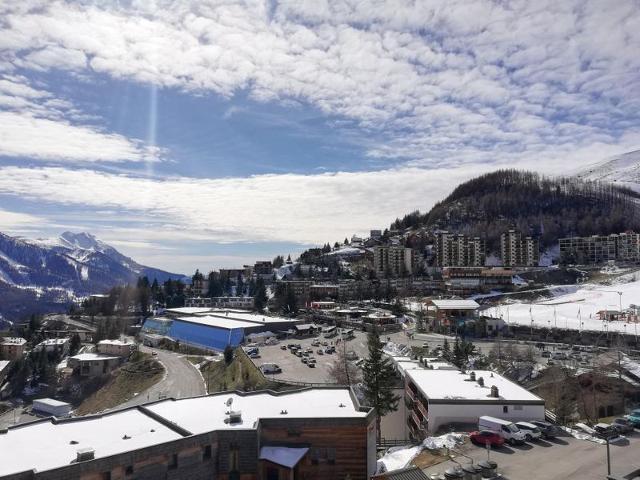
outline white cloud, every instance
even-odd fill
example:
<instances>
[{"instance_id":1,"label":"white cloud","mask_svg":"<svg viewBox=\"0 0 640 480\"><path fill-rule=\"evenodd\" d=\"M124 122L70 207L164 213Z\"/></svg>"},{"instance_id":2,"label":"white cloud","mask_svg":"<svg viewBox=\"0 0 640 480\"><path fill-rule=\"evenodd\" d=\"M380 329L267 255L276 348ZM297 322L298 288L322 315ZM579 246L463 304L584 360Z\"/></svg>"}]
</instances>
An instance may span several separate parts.
<instances>
[{"instance_id":1,"label":"white cloud","mask_svg":"<svg viewBox=\"0 0 640 480\"><path fill-rule=\"evenodd\" d=\"M19 233L36 229L39 226L43 224L44 219L40 217L28 214L0 209L0 230L4 233L8 232L13 233Z\"/></svg>"},{"instance_id":2,"label":"white cloud","mask_svg":"<svg viewBox=\"0 0 640 480\"><path fill-rule=\"evenodd\" d=\"M505 4L482 0L473 2L449 0L431 1L359 2L356 9L350 1L316 2L283 1L274 6L266 1L227 2L182 0L173 2L134 2L129 5L58 2L5 6L6 27L0 47L16 66L41 69L54 68L81 72L90 71L192 91L211 90L227 97L244 88L259 101L304 100L328 114L352 118L377 137L371 155L407 157L424 164L455 159L455 152L469 148L504 160L527 148L582 146L588 144L553 128L568 119L589 127L593 142L608 136L613 146L631 122L637 125L640 96L640 37L635 26L640 22L640 9L634 2L527 2Z\"/></svg>"}]
</instances>

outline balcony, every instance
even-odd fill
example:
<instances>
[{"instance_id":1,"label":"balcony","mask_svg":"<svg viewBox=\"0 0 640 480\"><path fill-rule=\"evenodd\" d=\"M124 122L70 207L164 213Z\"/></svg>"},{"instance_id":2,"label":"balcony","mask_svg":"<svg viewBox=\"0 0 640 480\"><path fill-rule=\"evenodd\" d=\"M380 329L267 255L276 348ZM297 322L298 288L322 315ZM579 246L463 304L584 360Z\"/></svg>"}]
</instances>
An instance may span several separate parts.
<instances>
[{"instance_id":1,"label":"balcony","mask_svg":"<svg viewBox=\"0 0 640 480\"><path fill-rule=\"evenodd\" d=\"M406 394L414 403L417 402L417 393L413 391L409 385L406 386L405 391Z\"/></svg>"},{"instance_id":2,"label":"balcony","mask_svg":"<svg viewBox=\"0 0 640 480\"><path fill-rule=\"evenodd\" d=\"M415 407L417 407L417 409L424 418L428 418L428 410L425 406L422 400L415 402Z\"/></svg>"}]
</instances>

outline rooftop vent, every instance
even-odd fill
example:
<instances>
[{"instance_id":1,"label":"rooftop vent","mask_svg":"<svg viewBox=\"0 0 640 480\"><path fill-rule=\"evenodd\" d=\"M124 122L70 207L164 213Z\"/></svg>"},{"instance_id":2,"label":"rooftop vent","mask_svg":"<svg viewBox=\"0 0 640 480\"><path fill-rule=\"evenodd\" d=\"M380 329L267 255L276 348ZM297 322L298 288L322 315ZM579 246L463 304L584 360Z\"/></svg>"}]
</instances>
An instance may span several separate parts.
<instances>
[{"instance_id":1,"label":"rooftop vent","mask_svg":"<svg viewBox=\"0 0 640 480\"><path fill-rule=\"evenodd\" d=\"M92 460L95 458L95 451L93 448L88 447L88 448L77 449L77 462L82 462Z\"/></svg>"},{"instance_id":2,"label":"rooftop vent","mask_svg":"<svg viewBox=\"0 0 640 480\"><path fill-rule=\"evenodd\" d=\"M286 410L281 410L280 414L283 415L285 415L289 412Z\"/></svg>"},{"instance_id":3,"label":"rooftop vent","mask_svg":"<svg viewBox=\"0 0 640 480\"><path fill-rule=\"evenodd\" d=\"M242 422L241 411L233 411L231 410L227 412L228 417L225 421L225 423L234 424L240 423Z\"/></svg>"},{"instance_id":4,"label":"rooftop vent","mask_svg":"<svg viewBox=\"0 0 640 480\"><path fill-rule=\"evenodd\" d=\"M347 406L342 403L340 403L339 406L339 408L344 408Z\"/></svg>"},{"instance_id":5,"label":"rooftop vent","mask_svg":"<svg viewBox=\"0 0 640 480\"><path fill-rule=\"evenodd\" d=\"M484 385L484 381L483 377L479 377L477 381L477 382L482 388Z\"/></svg>"},{"instance_id":6,"label":"rooftop vent","mask_svg":"<svg viewBox=\"0 0 640 480\"><path fill-rule=\"evenodd\" d=\"M490 397L495 398L499 398L499 390L497 386L493 385L491 386Z\"/></svg>"},{"instance_id":7,"label":"rooftop vent","mask_svg":"<svg viewBox=\"0 0 640 480\"><path fill-rule=\"evenodd\" d=\"M75 440L72 440L68 443L72 445L77 445L79 442Z\"/></svg>"},{"instance_id":8,"label":"rooftop vent","mask_svg":"<svg viewBox=\"0 0 640 480\"><path fill-rule=\"evenodd\" d=\"M122 437L123 440L127 440L132 438L126 434Z\"/></svg>"},{"instance_id":9,"label":"rooftop vent","mask_svg":"<svg viewBox=\"0 0 640 480\"><path fill-rule=\"evenodd\" d=\"M476 373L472 371L470 374L470 380L472 381L476 381Z\"/></svg>"}]
</instances>

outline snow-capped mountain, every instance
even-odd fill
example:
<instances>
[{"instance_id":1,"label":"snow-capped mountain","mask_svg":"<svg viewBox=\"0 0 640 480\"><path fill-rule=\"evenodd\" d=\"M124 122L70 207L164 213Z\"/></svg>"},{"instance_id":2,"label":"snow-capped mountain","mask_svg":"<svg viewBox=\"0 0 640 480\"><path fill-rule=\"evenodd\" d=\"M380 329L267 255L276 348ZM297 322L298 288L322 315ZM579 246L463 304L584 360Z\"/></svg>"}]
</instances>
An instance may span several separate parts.
<instances>
[{"instance_id":1,"label":"snow-capped mountain","mask_svg":"<svg viewBox=\"0 0 640 480\"><path fill-rule=\"evenodd\" d=\"M603 160L587 166L574 173L574 176L587 180L609 182L628 187L636 191L640 191L640 150L636 150Z\"/></svg>"},{"instance_id":2,"label":"snow-capped mountain","mask_svg":"<svg viewBox=\"0 0 640 480\"><path fill-rule=\"evenodd\" d=\"M95 293L101 293L116 285L133 282L140 276L147 276L152 282L154 278L161 283L170 278L183 278L183 275L175 274L141 265L90 234L65 232L59 238L35 240L13 237L0 233L0 298L4 297L0 304L0 313L8 317L15 313L18 306L22 303L38 302L52 304L64 304L74 297ZM24 307L18 311L26 311Z\"/></svg>"}]
</instances>

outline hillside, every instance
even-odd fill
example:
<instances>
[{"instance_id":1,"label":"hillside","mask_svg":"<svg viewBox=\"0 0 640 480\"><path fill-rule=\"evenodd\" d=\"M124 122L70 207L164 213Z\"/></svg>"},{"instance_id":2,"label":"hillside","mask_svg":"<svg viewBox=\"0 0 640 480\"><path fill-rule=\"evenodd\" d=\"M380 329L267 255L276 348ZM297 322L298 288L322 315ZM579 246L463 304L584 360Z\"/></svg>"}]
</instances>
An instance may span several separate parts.
<instances>
[{"instance_id":1,"label":"hillside","mask_svg":"<svg viewBox=\"0 0 640 480\"><path fill-rule=\"evenodd\" d=\"M554 179L543 177L535 173L512 170L500 170L473 179L460 185L446 198L437 204L425 215L415 212L395 221L391 228L404 229L411 227L423 227L431 231L440 229L481 236L486 239L488 251L498 251L500 234L509 228L515 227L528 234L539 236L542 248L554 245L560 237L575 235L586 235L615 233L631 229L640 230L640 219L637 202L640 195L632 190L610 184L583 180L574 177Z\"/></svg>"},{"instance_id":2,"label":"hillside","mask_svg":"<svg viewBox=\"0 0 640 480\"><path fill-rule=\"evenodd\" d=\"M57 239L33 240L10 236L0 233L0 294L4 300L0 304L0 314L10 319L15 319L30 313L44 311L59 310L76 297L96 293L101 293L116 285L134 282L140 276L147 276L150 280L157 279L160 283L170 278L183 278L182 275L171 273L141 265L90 234L65 232Z\"/></svg>"},{"instance_id":3,"label":"hillside","mask_svg":"<svg viewBox=\"0 0 640 480\"><path fill-rule=\"evenodd\" d=\"M589 165L575 172L574 176L581 179L615 183L635 190L640 191L640 150L636 150Z\"/></svg>"}]
</instances>

